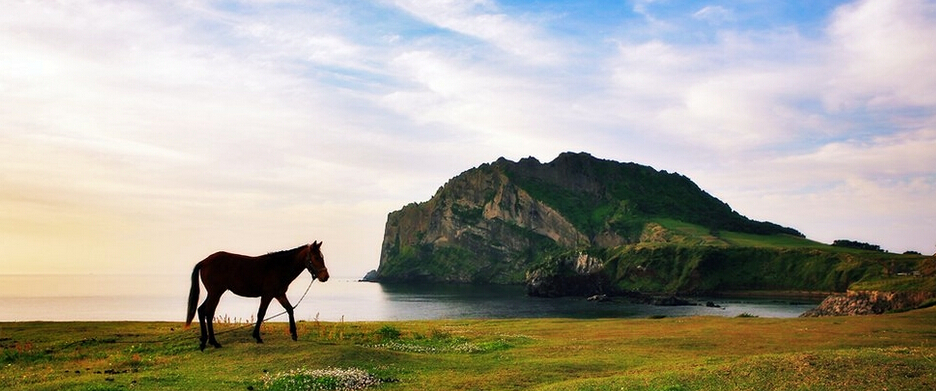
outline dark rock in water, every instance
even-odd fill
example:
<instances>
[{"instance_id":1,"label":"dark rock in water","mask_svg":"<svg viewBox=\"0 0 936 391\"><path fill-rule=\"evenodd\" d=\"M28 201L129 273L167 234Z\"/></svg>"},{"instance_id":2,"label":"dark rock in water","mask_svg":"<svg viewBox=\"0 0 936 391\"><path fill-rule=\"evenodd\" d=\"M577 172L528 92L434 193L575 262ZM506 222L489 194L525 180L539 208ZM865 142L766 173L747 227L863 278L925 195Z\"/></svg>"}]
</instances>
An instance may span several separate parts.
<instances>
[{"instance_id":1,"label":"dark rock in water","mask_svg":"<svg viewBox=\"0 0 936 391\"><path fill-rule=\"evenodd\" d=\"M602 302L610 301L609 297L605 294L597 294L587 298L587 301Z\"/></svg>"},{"instance_id":2,"label":"dark rock in water","mask_svg":"<svg viewBox=\"0 0 936 391\"><path fill-rule=\"evenodd\" d=\"M679 298L675 296L671 296L663 298L657 298L653 300L652 304L658 306L691 306L696 305L695 303Z\"/></svg>"},{"instance_id":3,"label":"dark rock in water","mask_svg":"<svg viewBox=\"0 0 936 391\"><path fill-rule=\"evenodd\" d=\"M720 306L711 301L707 301L705 305L706 307L711 308L721 308Z\"/></svg>"},{"instance_id":4,"label":"dark rock in water","mask_svg":"<svg viewBox=\"0 0 936 391\"><path fill-rule=\"evenodd\" d=\"M363 282L378 282L378 274L376 270L372 270L368 272L358 281Z\"/></svg>"}]
</instances>

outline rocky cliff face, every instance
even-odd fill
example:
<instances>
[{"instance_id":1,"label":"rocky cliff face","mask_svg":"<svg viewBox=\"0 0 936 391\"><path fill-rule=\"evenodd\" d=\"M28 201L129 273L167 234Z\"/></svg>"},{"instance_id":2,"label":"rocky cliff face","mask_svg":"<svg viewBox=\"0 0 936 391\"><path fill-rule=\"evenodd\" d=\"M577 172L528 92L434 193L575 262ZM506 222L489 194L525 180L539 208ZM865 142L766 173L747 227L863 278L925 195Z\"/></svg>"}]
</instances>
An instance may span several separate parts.
<instances>
[{"instance_id":1,"label":"rocky cliff face","mask_svg":"<svg viewBox=\"0 0 936 391\"><path fill-rule=\"evenodd\" d=\"M588 238L554 209L530 196L526 191L514 185L498 165L485 165L465 172L449 181L427 203L411 204L388 215L377 278L383 281L407 280L412 281L430 281L515 283L520 281L527 268L541 249L555 246L571 247L588 242Z\"/></svg>"},{"instance_id":2,"label":"rocky cliff face","mask_svg":"<svg viewBox=\"0 0 936 391\"><path fill-rule=\"evenodd\" d=\"M678 174L657 171L650 167L598 159L583 153L564 153L548 164L529 158L514 162L504 159L469 170L451 179L427 202L410 204L388 215L377 278L382 281L421 281L475 283L523 283L530 266L547 261L548 254L581 248L609 248L645 241L659 240L648 227L647 216L660 216L712 228L755 233L785 233L800 235L794 230L744 218L725 204L700 189L687 178Z\"/></svg>"},{"instance_id":3,"label":"rocky cliff face","mask_svg":"<svg viewBox=\"0 0 936 391\"><path fill-rule=\"evenodd\" d=\"M526 273L527 293L532 296L547 297L578 296L585 297L604 294L608 288L609 282L604 270L604 260L581 253L551 258L548 263Z\"/></svg>"},{"instance_id":4,"label":"rocky cliff face","mask_svg":"<svg viewBox=\"0 0 936 391\"><path fill-rule=\"evenodd\" d=\"M816 308L804 313L802 317L838 316L882 314L888 312L909 310L918 308L925 303L936 298L936 292L893 292L871 291L848 291L843 294L836 294L828 297Z\"/></svg>"}]
</instances>

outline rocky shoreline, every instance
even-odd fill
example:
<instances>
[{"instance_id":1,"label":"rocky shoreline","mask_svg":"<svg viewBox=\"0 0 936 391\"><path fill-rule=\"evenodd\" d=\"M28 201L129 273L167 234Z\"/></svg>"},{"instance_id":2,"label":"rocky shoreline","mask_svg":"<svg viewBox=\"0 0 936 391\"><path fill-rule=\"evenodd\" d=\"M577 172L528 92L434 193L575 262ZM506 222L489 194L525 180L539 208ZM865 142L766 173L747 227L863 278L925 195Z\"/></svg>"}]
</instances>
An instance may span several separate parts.
<instances>
[{"instance_id":1,"label":"rocky shoreline","mask_svg":"<svg viewBox=\"0 0 936 391\"><path fill-rule=\"evenodd\" d=\"M581 296L592 302L613 301L619 299L627 300L634 303L662 306L685 306L704 305L712 307L719 307L711 301L704 303L690 299L681 298L671 294L651 294L631 291L627 292L606 292L607 281L603 279L601 274L596 272L602 265L586 255L581 255L571 262L565 260L566 273L543 273L542 269L528 273L526 280L527 294L531 296L546 297ZM784 299L800 299L813 300L825 297L817 307L803 313L800 317L846 316L871 315L911 310L936 305L936 292L916 291L891 292L887 291L849 291L841 293L810 291L774 290L772 291L724 291L710 292L709 297L748 297ZM376 270L372 271L359 281L378 281Z\"/></svg>"},{"instance_id":2,"label":"rocky shoreline","mask_svg":"<svg viewBox=\"0 0 936 391\"><path fill-rule=\"evenodd\" d=\"M936 292L894 292L872 291L846 291L848 292L830 295L817 307L801 315L803 317L871 315L897 311L906 311L936 304Z\"/></svg>"}]
</instances>

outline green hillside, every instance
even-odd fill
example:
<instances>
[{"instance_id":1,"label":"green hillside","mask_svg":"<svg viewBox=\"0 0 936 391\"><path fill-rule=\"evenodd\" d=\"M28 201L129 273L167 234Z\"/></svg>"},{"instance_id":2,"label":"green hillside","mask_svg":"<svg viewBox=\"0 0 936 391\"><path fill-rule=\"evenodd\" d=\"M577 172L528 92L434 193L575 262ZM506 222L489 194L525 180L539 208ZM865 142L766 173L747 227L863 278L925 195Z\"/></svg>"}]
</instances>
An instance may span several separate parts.
<instances>
[{"instance_id":1,"label":"green hillside","mask_svg":"<svg viewBox=\"0 0 936 391\"><path fill-rule=\"evenodd\" d=\"M595 158L585 153L564 153L550 163L540 164L532 158L524 159L515 164L502 159L495 163L516 185L561 213L572 223L587 235L595 235L607 230L626 237L639 232L646 221L661 219L679 221L706 227L714 231L721 230L766 235L779 233L803 237L799 231L768 222L753 221L732 210L729 206L701 189L688 178L677 173L669 173L634 163L622 163Z\"/></svg>"},{"instance_id":2,"label":"green hillside","mask_svg":"<svg viewBox=\"0 0 936 391\"><path fill-rule=\"evenodd\" d=\"M604 293L640 292L662 294L700 294L737 291L843 292L847 289L875 289L932 291L934 286L934 259L930 257L865 251L831 246L796 236L783 234L763 235L725 231L713 233L706 227L669 219L646 222L642 242L609 248L580 248L552 254L532 270L545 269L556 275L575 275L568 261L564 270L561 262L585 254L602 260L604 267L602 273L607 282ZM920 276L899 276L916 272Z\"/></svg>"}]
</instances>

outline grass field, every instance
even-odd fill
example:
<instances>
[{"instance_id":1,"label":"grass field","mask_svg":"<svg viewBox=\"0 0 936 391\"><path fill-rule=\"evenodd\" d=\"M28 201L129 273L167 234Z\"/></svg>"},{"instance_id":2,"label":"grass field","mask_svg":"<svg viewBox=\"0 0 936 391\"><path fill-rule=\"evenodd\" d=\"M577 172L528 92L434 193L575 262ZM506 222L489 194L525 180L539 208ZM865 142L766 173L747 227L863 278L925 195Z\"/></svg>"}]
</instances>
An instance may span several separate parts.
<instances>
[{"instance_id":1,"label":"grass field","mask_svg":"<svg viewBox=\"0 0 936 391\"><path fill-rule=\"evenodd\" d=\"M0 389L45 390L147 390L158 389L217 390L312 389L445 390L936 390L936 307L907 313L862 317L783 319L714 317L612 320L541 319L378 322L299 323L299 342L291 341L282 322L264 325L265 345L253 343L249 328L230 323L218 326L222 348L197 351L197 327L185 331L178 323L123 322L57 323L0 323Z\"/></svg>"}]
</instances>

